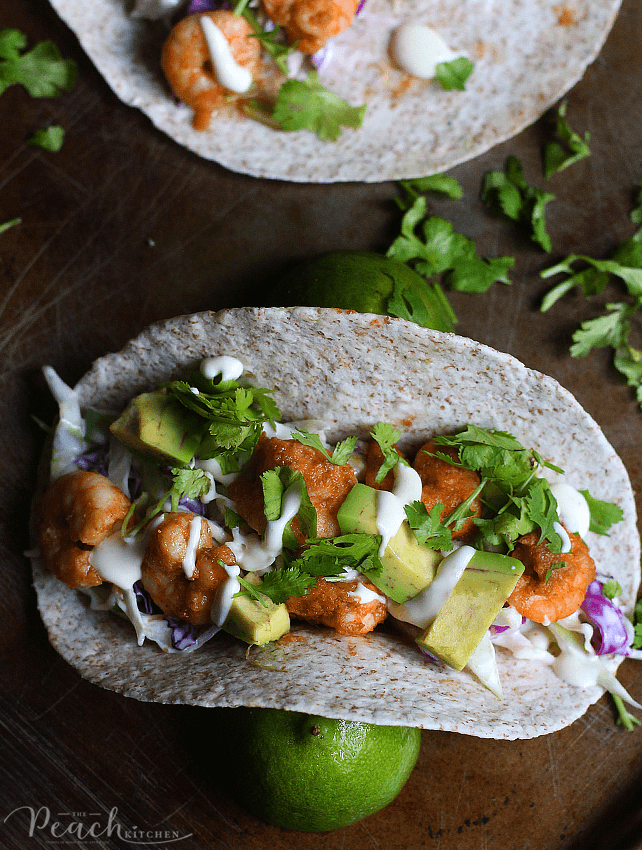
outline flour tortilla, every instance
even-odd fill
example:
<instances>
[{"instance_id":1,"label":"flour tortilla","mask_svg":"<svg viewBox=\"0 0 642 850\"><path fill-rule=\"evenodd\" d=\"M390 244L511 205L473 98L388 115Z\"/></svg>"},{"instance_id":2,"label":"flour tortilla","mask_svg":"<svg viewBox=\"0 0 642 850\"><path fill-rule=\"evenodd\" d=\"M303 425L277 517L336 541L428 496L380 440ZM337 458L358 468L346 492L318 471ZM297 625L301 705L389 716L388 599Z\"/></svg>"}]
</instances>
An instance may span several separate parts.
<instances>
[{"instance_id":1,"label":"flour tortilla","mask_svg":"<svg viewBox=\"0 0 642 850\"><path fill-rule=\"evenodd\" d=\"M127 0L51 0L53 7L76 34L88 55L122 101L144 111L155 125L185 147L232 170L256 176L301 182L382 181L422 176L449 169L480 154L534 122L580 79L600 50L618 12L622 0L574 0L567 4L548 0L369 0L351 28L333 40L334 59L320 75L321 82L354 106L368 102L363 128L345 131L336 143L319 141L311 132L282 133L232 112L215 116L208 131L198 133L191 128L191 109L175 105L159 67L160 48L166 32L163 26L129 16ZM409 19L432 26L454 51L471 59L476 65L464 91L445 92L436 82L413 79L391 66L387 53L390 34L399 21Z\"/></svg>"},{"instance_id":2,"label":"flour tortilla","mask_svg":"<svg viewBox=\"0 0 642 850\"><path fill-rule=\"evenodd\" d=\"M617 502L625 515L608 538L588 533L598 572L611 574L621 583L627 612L632 609L640 577L640 549L633 494L625 468L595 422L555 380L528 369L510 356L456 335L431 331L400 319L308 307L304 308L249 308L184 316L150 327L120 352L99 359L76 387L82 405L119 411L131 397L184 374L206 356L227 353L240 358L254 384L271 388L285 420L312 418L327 422L329 440L341 439L352 433L365 434L376 421L387 421L403 429L401 448L413 450L432 436L472 424L509 431L566 471L567 481L601 499ZM344 637L322 627L295 628L304 641L253 649L246 660L246 646L221 634L195 654L165 654L154 645L137 646L133 627L115 616L89 610L81 595L35 565L35 582L40 610L54 646L87 680L140 700L213 706L264 706L393 725L407 725L503 739L527 738L559 730L581 716L603 693L599 687L585 690L566 685L541 663L517 661L502 649L496 653L505 696L501 702L469 674L430 664L415 646L384 630L362 637Z\"/></svg>"}]
</instances>

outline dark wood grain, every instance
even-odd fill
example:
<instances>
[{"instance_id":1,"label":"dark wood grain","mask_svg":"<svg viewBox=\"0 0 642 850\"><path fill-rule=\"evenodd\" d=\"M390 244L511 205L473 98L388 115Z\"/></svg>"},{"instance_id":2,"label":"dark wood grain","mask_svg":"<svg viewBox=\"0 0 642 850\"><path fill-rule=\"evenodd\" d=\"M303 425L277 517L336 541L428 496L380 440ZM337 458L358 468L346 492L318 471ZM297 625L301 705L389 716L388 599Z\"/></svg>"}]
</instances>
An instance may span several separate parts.
<instances>
[{"instance_id":1,"label":"dark wood grain","mask_svg":"<svg viewBox=\"0 0 642 850\"><path fill-rule=\"evenodd\" d=\"M227 798L211 741L212 713L201 709L133 702L84 682L50 647L38 616L26 558L28 514L43 437L31 415L50 421L54 411L40 376L40 365L50 362L69 383L76 381L95 356L119 347L149 322L187 311L268 302L268 285L299 258L334 248L386 250L398 224L395 184L310 186L252 179L198 159L152 128L146 117L120 103L82 53L74 37L42 0L3 0L0 25L26 31L31 44L49 37L78 62L79 76L73 91L53 100L34 100L16 85L0 96L0 222L21 215L23 224L0 235L0 407L4 438L0 443L1 553L0 648L0 845L11 850L54 847L121 848L141 840L185 848L340 850L385 849L619 850L641 846L642 728L630 734L617 726L610 701L605 697L572 726L556 734L525 742L491 741L424 731L420 760L401 796L388 809L350 828L325 835L295 835L258 823ZM452 294L459 332L509 352L532 367L555 376L594 416L627 465L635 488L642 492L642 413L604 350L577 361L568 355L571 334L581 320L597 315L599 305L621 297L614 285L594 304L571 294L545 315L537 307L549 284L538 277L541 269L571 251L602 257L634 231L629 216L636 184L642 180L642 10L636 0L626 0L605 48L567 99L571 126L591 135L591 155L546 184L557 195L546 211L555 251L547 258L510 226L486 212L478 197L483 171L501 167L507 154L519 155L529 181L543 186L539 150L550 129L550 115L510 141L452 172L466 190L462 201L431 200L432 209L476 241L481 254L516 256L511 286L496 285L485 295ZM26 145L29 134L53 121L68 131L62 150L54 155ZM627 660L620 669L623 684L642 702L642 666ZM52 835L56 819L65 827L96 824L93 835ZM31 809L39 821L29 835ZM109 833L108 818L113 809L118 813Z\"/></svg>"}]
</instances>

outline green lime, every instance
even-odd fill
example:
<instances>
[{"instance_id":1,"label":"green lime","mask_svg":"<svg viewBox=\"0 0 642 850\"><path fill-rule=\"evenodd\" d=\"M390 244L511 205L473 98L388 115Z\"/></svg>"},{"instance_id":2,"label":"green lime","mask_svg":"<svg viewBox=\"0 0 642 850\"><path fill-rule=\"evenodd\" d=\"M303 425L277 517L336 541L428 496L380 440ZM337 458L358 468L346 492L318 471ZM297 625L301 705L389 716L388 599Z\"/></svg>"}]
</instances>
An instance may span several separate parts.
<instances>
[{"instance_id":1,"label":"green lime","mask_svg":"<svg viewBox=\"0 0 642 850\"><path fill-rule=\"evenodd\" d=\"M400 792L415 765L420 748L420 729L404 727L380 726L362 722L340 720L275 709L239 708L226 710L219 728L223 749L222 775L225 787L242 806L262 820L286 828L310 832L320 832L350 825L388 805Z\"/></svg>"},{"instance_id":2,"label":"green lime","mask_svg":"<svg viewBox=\"0 0 642 850\"><path fill-rule=\"evenodd\" d=\"M331 307L405 318L427 327L452 332L455 317L443 292L437 283L429 283L408 266L376 253L348 250L326 253L301 263L281 279L270 295L271 304L278 306L308 306Z\"/></svg>"}]
</instances>

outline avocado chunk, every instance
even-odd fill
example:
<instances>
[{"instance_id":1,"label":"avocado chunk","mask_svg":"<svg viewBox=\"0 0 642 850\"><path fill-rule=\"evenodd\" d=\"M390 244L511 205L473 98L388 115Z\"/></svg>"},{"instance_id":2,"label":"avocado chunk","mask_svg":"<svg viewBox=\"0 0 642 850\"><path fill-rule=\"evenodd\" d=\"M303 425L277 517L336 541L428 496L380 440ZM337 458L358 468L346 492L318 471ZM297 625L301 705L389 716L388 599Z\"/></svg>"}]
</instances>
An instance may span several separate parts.
<instances>
[{"instance_id":1,"label":"avocado chunk","mask_svg":"<svg viewBox=\"0 0 642 850\"><path fill-rule=\"evenodd\" d=\"M161 389L134 397L124 412L110 427L111 432L119 441L132 450L145 455L150 455L174 465L187 465L196 453L207 425L206 420L185 407L165 389Z\"/></svg>"},{"instance_id":2,"label":"avocado chunk","mask_svg":"<svg viewBox=\"0 0 642 850\"><path fill-rule=\"evenodd\" d=\"M408 524L405 520L395 535L390 539L381 558L383 567L380 573L365 573L370 581L387 596L399 603L403 603L415 596L433 580L436 567L442 555L426 546L419 544ZM377 525L377 490L359 482L352 489L338 511L338 520L342 533L355 533L378 534Z\"/></svg>"},{"instance_id":3,"label":"avocado chunk","mask_svg":"<svg viewBox=\"0 0 642 850\"><path fill-rule=\"evenodd\" d=\"M290 631L290 619L285 604L276 604L267 596L260 594L265 605L256 599L245 596L234 597L229 612L222 626L224 630L239 639L249 644L263 645L279 638ZM250 572L244 577L247 582L254 585L260 586L261 580L256 574Z\"/></svg>"},{"instance_id":4,"label":"avocado chunk","mask_svg":"<svg viewBox=\"0 0 642 850\"><path fill-rule=\"evenodd\" d=\"M463 669L513 590L524 569L524 565L516 559L502 554L478 551L472 557L450 596L430 625L416 637L417 644L456 670Z\"/></svg>"}]
</instances>

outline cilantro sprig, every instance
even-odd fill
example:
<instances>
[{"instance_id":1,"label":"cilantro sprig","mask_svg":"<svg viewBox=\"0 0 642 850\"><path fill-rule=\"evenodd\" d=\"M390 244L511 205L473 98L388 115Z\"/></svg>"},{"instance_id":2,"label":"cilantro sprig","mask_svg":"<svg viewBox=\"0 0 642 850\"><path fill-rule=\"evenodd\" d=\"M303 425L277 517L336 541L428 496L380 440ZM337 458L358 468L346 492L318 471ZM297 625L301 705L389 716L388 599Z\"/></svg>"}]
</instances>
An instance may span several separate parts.
<instances>
[{"instance_id":1,"label":"cilantro sprig","mask_svg":"<svg viewBox=\"0 0 642 850\"><path fill-rule=\"evenodd\" d=\"M290 79L285 81L281 86L271 116L282 130L287 131L308 130L316 134L321 141L336 141L341 134L341 127L357 128L361 127L365 115L366 105L354 107L319 83L317 71L311 71L305 81Z\"/></svg>"},{"instance_id":2,"label":"cilantro sprig","mask_svg":"<svg viewBox=\"0 0 642 850\"><path fill-rule=\"evenodd\" d=\"M121 527L121 534L123 538L137 536L155 517L164 512L166 503L170 501L170 509L173 513L178 510L181 500L200 500L212 489L212 480L204 471L198 468L171 468L170 473L171 482L169 487L157 501L149 505L149 495L145 492L133 503ZM143 518L133 527L129 527L134 515L144 509L147 504Z\"/></svg>"},{"instance_id":3,"label":"cilantro sprig","mask_svg":"<svg viewBox=\"0 0 642 850\"><path fill-rule=\"evenodd\" d=\"M300 544L292 528L293 519L297 519L302 533L307 537L316 537L317 517L316 510L310 500L304 478L300 471L280 466L262 473L261 478L264 500L264 509L267 521L277 521L282 515L284 499L287 493L291 488L297 491L300 501L296 515L287 523L283 533L283 545L285 549L296 550Z\"/></svg>"},{"instance_id":4,"label":"cilantro sprig","mask_svg":"<svg viewBox=\"0 0 642 850\"><path fill-rule=\"evenodd\" d=\"M544 175L547 179L578 161L590 155L589 143L590 135L587 131L582 139L569 125L566 119L567 102L563 101L558 108L555 132L560 141L554 140L545 144L542 153L543 159Z\"/></svg>"},{"instance_id":5,"label":"cilantro sprig","mask_svg":"<svg viewBox=\"0 0 642 850\"><path fill-rule=\"evenodd\" d=\"M450 61L437 64L435 75L441 86L445 90L449 91L454 89L462 91L465 90L465 84L474 69L474 64L466 57L462 56Z\"/></svg>"},{"instance_id":6,"label":"cilantro sprig","mask_svg":"<svg viewBox=\"0 0 642 850\"><path fill-rule=\"evenodd\" d=\"M380 422L375 424L371 430L370 434L373 440L378 444L383 456L383 461L375 477L376 483L381 483L391 469L392 469L402 460L396 449L396 444L400 438L402 432L387 423Z\"/></svg>"},{"instance_id":7,"label":"cilantro sprig","mask_svg":"<svg viewBox=\"0 0 642 850\"><path fill-rule=\"evenodd\" d=\"M51 152L56 152L60 150L62 146L64 138L64 131L62 127L58 125L52 125L47 128L36 130L27 141L28 144L39 147Z\"/></svg>"},{"instance_id":8,"label":"cilantro sprig","mask_svg":"<svg viewBox=\"0 0 642 850\"><path fill-rule=\"evenodd\" d=\"M2 29L0 33L0 95L12 84L21 84L32 97L54 97L65 91L71 90L75 81L76 73L76 66L73 60L64 60L56 46L52 41L43 41L27 52L27 38L25 34L15 29Z\"/></svg>"},{"instance_id":9,"label":"cilantro sprig","mask_svg":"<svg viewBox=\"0 0 642 850\"><path fill-rule=\"evenodd\" d=\"M538 244L547 252L551 251L552 246L550 237L546 229L545 214L545 205L555 198L553 194L527 184L521 163L514 155L506 158L504 171L487 171L483 177L481 193L482 200L490 209L503 214L528 230L531 239Z\"/></svg>"},{"instance_id":10,"label":"cilantro sprig","mask_svg":"<svg viewBox=\"0 0 642 850\"><path fill-rule=\"evenodd\" d=\"M348 462L354 451L358 438L355 436L349 437L335 446L331 455L323 444L319 435L300 428L295 428L292 433L292 438L303 444L314 448L321 452L327 460L336 465L344 465Z\"/></svg>"}]
</instances>

